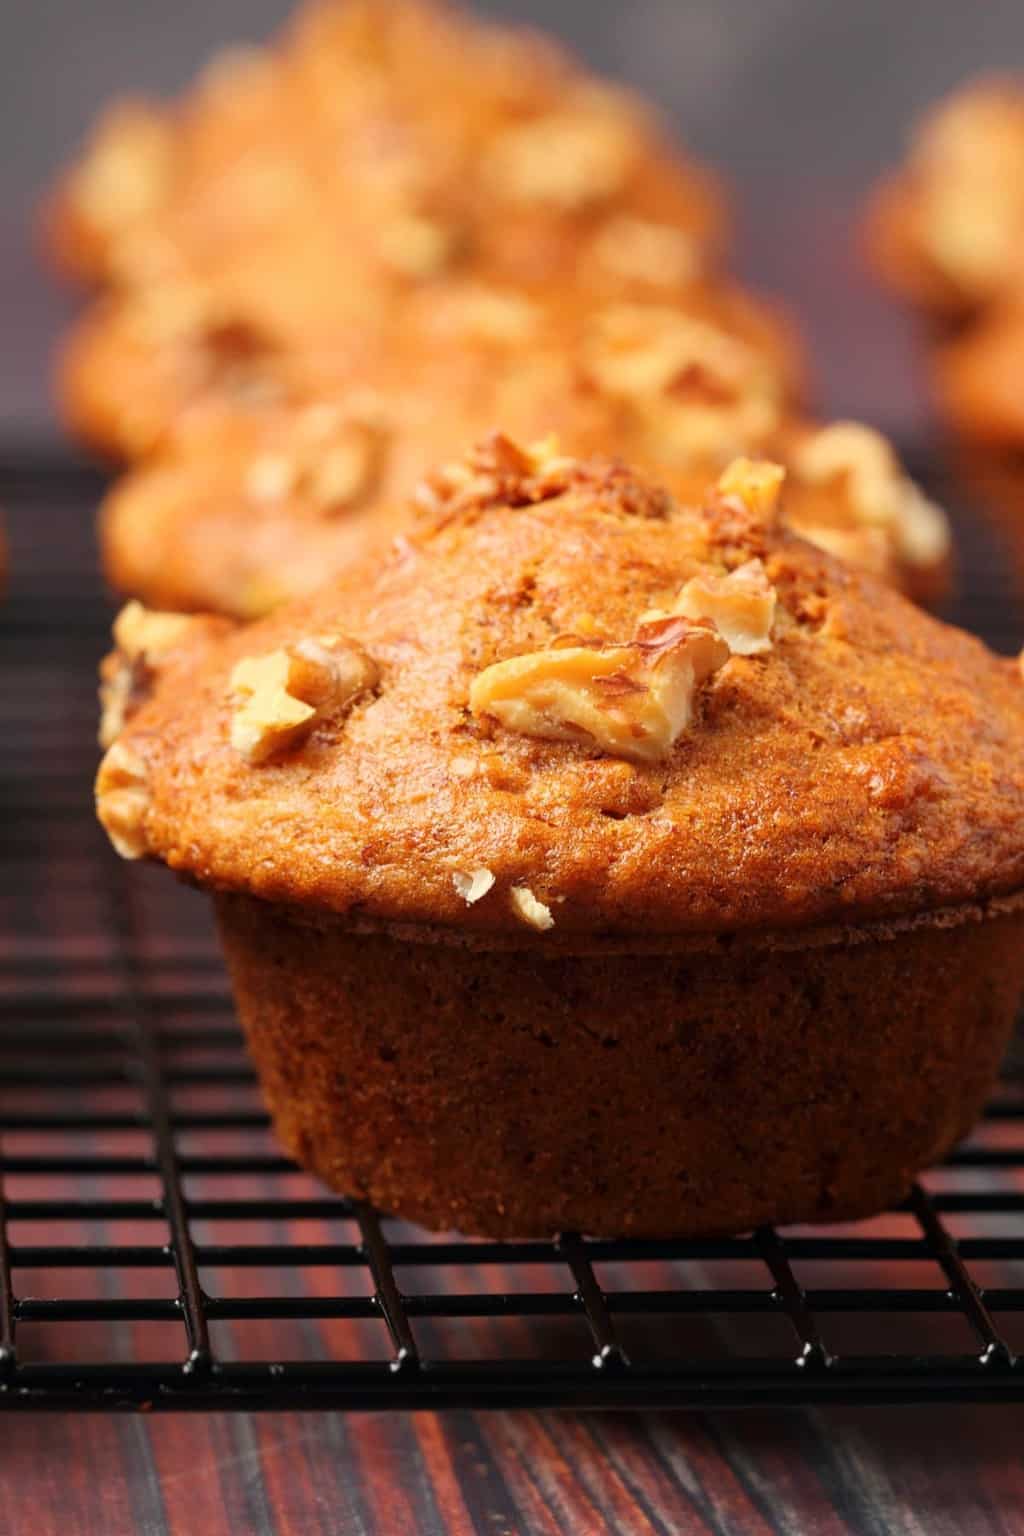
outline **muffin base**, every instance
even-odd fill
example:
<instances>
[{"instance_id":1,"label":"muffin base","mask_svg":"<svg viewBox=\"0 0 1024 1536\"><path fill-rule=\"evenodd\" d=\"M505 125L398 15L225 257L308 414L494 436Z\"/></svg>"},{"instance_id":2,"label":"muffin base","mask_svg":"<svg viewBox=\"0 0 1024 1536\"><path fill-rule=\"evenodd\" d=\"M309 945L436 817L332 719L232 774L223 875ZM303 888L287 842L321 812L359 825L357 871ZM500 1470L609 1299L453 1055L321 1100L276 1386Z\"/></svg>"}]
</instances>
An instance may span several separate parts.
<instances>
[{"instance_id":1,"label":"muffin base","mask_svg":"<svg viewBox=\"0 0 1024 1536\"><path fill-rule=\"evenodd\" d=\"M336 1190L428 1227L496 1237L543 1235L574 1229L596 1235L720 1235L771 1223L830 1221L867 1216L905 1197L919 1169L940 1158L969 1130L983 1105L1006 1047L1024 982L1024 915L1014 903L958 909L913 922L807 933L566 951L451 944L440 931L359 930L238 895L220 895L215 902L238 1007L278 1136L291 1156Z\"/></svg>"}]
</instances>

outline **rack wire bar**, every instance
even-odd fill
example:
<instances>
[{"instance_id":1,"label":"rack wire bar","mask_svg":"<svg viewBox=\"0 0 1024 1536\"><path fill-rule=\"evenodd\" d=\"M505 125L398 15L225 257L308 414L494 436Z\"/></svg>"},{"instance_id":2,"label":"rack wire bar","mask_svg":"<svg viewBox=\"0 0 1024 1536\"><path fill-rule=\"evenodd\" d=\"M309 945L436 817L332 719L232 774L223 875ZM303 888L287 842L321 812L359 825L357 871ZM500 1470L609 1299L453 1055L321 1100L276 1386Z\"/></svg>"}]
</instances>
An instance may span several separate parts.
<instances>
[{"instance_id":1,"label":"rack wire bar","mask_svg":"<svg viewBox=\"0 0 1024 1536\"><path fill-rule=\"evenodd\" d=\"M6 882L0 882L0 1407L19 1410L493 1406L653 1407L1024 1399L1024 1077L1006 1079L977 1134L894 1210L870 1223L702 1240L598 1239L571 1232L550 1240L497 1242L426 1233L331 1193L291 1165L272 1142L201 899L110 855L91 817L94 667L111 617L94 572L90 517L100 478L90 469L38 453L0 460L0 484L14 552L12 590L0 610L0 662L9 717L0 749L0 816L4 816ZM973 584L956 617L995 639L1017 628L1006 562L967 517L958 526Z\"/></svg>"}]
</instances>

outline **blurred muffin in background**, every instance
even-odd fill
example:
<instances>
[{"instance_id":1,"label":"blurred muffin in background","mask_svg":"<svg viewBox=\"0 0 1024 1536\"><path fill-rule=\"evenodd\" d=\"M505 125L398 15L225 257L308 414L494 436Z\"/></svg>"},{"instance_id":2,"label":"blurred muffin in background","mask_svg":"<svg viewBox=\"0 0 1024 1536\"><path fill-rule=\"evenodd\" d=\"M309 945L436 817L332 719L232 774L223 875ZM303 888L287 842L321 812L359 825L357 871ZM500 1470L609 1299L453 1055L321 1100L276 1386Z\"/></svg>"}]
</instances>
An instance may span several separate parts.
<instances>
[{"instance_id":1,"label":"blurred muffin in background","mask_svg":"<svg viewBox=\"0 0 1024 1536\"><path fill-rule=\"evenodd\" d=\"M143 402L131 421L82 406L81 392L70 390L72 419L95 441L128 456L147 450L179 402L178 372L197 380L251 378L253 358L317 351L389 319L409 296L470 279L497 288L622 295L685 293L714 264L725 225L722 194L707 174L668 146L649 109L624 90L594 79L548 41L527 32L493 26L429 0L324 0L303 10L274 47L230 53L207 69L184 100L168 108L126 103L106 113L82 159L54 190L44 219L57 263L112 290L73 345L69 371L122 372L130 387L148 364L169 397L151 425Z\"/></svg>"},{"instance_id":2,"label":"blurred muffin in background","mask_svg":"<svg viewBox=\"0 0 1024 1536\"><path fill-rule=\"evenodd\" d=\"M905 162L877 191L868 219L868 247L875 269L891 289L914 305L925 321L935 397L942 414L963 436L996 449L1015 449L1024 444L1024 80L992 78L970 83L926 115L912 138Z\"/></svg>"},{"instance_id":3,"label":"blurred muffin in background","mask_svg":"<svg viewBox=\"0 0 1024 1536\"><path fill-rule=\"evenodd\" d=\"M882 436L854 423L817 427L794 409L795 360L786 354L786 335L744 297L720 289L695 312L660 304L614 304L573 317L568 308L475 289L418 304L388 342L350 357L349 377L281 401L194 405L161 450L123 477L106 501L100 522L105 567L113 586L158 608L203 609L252 618L328 579L381 531L399 533L407 493L429 466L502 420L526 442L556 437L565 453L616 453L647 466L687 502L735 455L746 450L771 451L789 468L788 515L807 537L926 601L942 594L949 576L949 531L945 519L913 486Z\"/></svg>"}]
</instances>

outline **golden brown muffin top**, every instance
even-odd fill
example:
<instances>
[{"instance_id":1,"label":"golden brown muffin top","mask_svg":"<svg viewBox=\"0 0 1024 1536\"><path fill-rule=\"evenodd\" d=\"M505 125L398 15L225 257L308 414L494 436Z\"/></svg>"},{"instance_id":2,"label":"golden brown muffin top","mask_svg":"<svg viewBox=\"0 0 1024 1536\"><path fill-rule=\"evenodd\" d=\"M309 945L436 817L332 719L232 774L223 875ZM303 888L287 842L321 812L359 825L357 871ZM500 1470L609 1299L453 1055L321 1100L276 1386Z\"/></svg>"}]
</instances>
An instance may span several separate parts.
<instances>
[{"instance_id":1,"label":"golden brown muffin top","mask_svg":"<svg viewBox=\"0 0 1024 1536\"><path fill-rule=\"evenodd\" d=\"M328 319L354 287L363 306L405 284L419 284L466 265L497 280L524 282L571 273L582 246L602 239L616 262L618 224L654 223L645 263L690 276L722 234L720 194L703 171L669 154L648 109L626 92L597 81L546 40L527 32L480 22L437 0L319 0L301 10L284 36L269 48L233 50L212 60L184 100L167 109L136 101L114 107L103 117L83 158L57 188L48 217L52 245L67 266L115 284L204 279L226 303L242 270L251 274L246 297L257 309L261 277L286 269L300 279L291 309L275 315L300 331L309 320L303 293L313 295Z\"/></svg>"},{"instance_id":2,"label":"golden brown muffin top","mask_svg":"<svg viewBox=\"0 0 1024 1536\"><path fill-rule=\"evenodd\" d=\"M705 933L851 922L919 912L1017 890L1024 882L1024 687L1018 667L788 533L776 520L779 471L742 462L727 471L701 511L680 507L664 489L614 463L568 460L497 437L423 484L418 524L383 557L355 564L316 595L242 630L222 620L168 620L130 607L105 670L107 755L98 776L98 814L123 854L156 858L207 886L248 892L304 910L515 938Z\"/></svg>"}]
</instances>

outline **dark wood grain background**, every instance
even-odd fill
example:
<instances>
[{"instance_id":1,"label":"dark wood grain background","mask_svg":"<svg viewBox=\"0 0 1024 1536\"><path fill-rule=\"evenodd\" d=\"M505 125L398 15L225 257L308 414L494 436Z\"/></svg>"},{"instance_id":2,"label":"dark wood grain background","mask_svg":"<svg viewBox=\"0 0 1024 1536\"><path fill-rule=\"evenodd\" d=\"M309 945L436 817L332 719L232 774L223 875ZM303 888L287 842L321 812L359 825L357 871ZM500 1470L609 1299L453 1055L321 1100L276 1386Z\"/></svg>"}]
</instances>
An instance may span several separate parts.
<instances>
[{"instance_id":1,"label":"dark wood grain background","mask_svg":"<svg viewBox=\"0 0 1024 1536\"><path fill-rule=\"evenodd\" d=\"M1024 1444L1024 1410L918 1407L705 1416L488 1414L226 1416L165 1418L9 1418L0 1423L1 1529L19 1536L128 1536L265 1536L512 1536L690 1536L840 1536L1017 1536L1024 1527L1021 1457Z\"/></svg>"}]
</instances>

